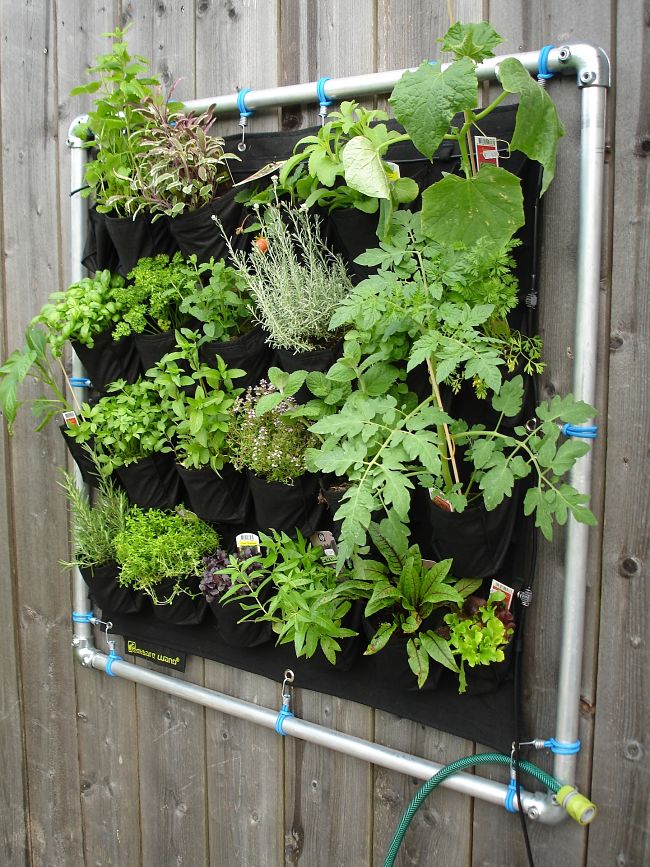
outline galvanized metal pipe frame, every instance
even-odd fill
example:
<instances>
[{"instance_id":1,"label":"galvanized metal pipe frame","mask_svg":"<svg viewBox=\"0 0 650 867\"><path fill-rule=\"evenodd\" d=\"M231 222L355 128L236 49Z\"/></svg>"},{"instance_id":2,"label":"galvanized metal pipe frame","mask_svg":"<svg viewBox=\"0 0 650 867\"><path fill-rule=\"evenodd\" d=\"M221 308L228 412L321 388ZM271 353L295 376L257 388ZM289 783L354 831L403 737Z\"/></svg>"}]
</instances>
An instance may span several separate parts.
<instances>
[{"instance_id":1,"label":"galvanized metal pipe frame","mask_svg":"<svg viewBox=\"0 0 650 867\"><path fill-rule=\"evenodd\" d=\"M574 350L573 392L576 397L591 403L595 401L604 165L606 92L610 84L610 65L605 51L595 46L582 42L551 49L547 61L550 72L575 73L581 96L580 184L576 326ZM569 518L566 541L561 652L555 740L564 743L574 742L578 738L589 528ZM283 724L286 734L422 779L429 779L442 765L295 718L287 718ZM111 668L112 674L273 729L279 712L121 661L114 661ZM405 70L398 70L326 81L325 96L337 101L347 97L360 97L390 92ZM245 96L247 110L309 103L318 99L316 82L252 91ZM505 785L462 772L443 782L446 787L503 806L508 791ZM86 200L74 194L71 201L71 239L72 277L76 280L82 276L81 260L86 226ZM90 623L75 623L73 644L78 659L83 666L105 671L108 657L94 646ZM529 816L549 825L559 823L566 815L548 794L522 792L522 806ZM85 117L73 120L67 142L71 150L71 190L78 191L82 186L86 151L77 132ZM218 114L238 112L237 94L190 101L185 106L196 112L213 106ZM572 484L585 493L591 494L591 455L580 459L572 474ZM562 782L572 784L575 778L576 755L555 755L554 774ZM76 612L88 612L92 609L80 573L75 574L73 597ZM477 68L480 80L496 79L503 56L486 61ZM532 74L538 71L539 51L515 55ZM74 373L82 374L77 358Z\"/></svg>"}]
</instances>

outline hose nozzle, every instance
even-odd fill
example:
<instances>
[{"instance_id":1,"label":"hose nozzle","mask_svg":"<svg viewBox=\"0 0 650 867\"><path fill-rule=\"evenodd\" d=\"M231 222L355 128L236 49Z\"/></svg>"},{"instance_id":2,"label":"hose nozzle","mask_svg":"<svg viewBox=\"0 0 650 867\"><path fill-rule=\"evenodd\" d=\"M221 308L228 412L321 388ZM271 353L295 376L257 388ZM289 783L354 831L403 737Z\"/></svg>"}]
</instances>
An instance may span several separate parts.
<instances>
[{"instance_id":1,"label":"hose nozzle","mask_svg":"<svg viewBox=\"0 0 650 867\"><path fill-rule=\"evenodd\" d=\"M573 786L565 785L559 789L555 797L558 802L573 820L583 826L588 824L595 818L597 811L597 806L585 796L579 793Z\"/></svg>"}]
</instances>

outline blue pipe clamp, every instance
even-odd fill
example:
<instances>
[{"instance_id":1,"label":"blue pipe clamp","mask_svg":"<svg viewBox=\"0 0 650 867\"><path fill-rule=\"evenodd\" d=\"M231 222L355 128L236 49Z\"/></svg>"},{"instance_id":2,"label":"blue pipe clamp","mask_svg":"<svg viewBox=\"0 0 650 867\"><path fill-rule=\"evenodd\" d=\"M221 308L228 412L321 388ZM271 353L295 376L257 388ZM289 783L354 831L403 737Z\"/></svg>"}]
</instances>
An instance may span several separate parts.
<instances>
[{"instance_id":1,"label":"blue pipe clamp","mask_svg":"<svg viewBox=\"0 0 650 867\"><path fill-rule=\"evenodd\" d=\"M250 117L254 113L254 109L248 109L245 104L245 98L248 93L252 92L252 88L244 88L238 92L237 99L237 106L241 117Z\"/></svg>"},{"instance_id":2,"label":"blue pipe clamp","mask_svg":"<svg viewBox=\"0 0 650 867\"><path fill-rule=\"evenodd\" d=\"M549 44L544 46L540 49L538 61L538 68L537 79L545 81L551 79L555 74L548 69L548 58L550 51L556 46Z\"/></svg>"},{"instance_id":3,"label":"blue pipe clamp","mask_svg":"<svg viewBox=\"0 0 650 867\"><path fill-rule=\"evenodd\" d=\"M594 439L597 437L598 425L572 425L567 423L562 426L561 430L564 435L568 437L572 437L588 439Z\"/></svg>"}]
</instances>

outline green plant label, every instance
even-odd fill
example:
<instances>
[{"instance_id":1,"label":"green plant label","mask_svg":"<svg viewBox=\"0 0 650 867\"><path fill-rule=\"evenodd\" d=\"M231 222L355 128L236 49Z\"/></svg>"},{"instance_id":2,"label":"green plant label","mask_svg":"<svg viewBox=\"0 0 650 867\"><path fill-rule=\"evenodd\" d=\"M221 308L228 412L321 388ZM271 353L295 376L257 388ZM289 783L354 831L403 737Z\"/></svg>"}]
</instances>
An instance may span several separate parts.
<instances>
[{"instance_id":1,"label":"green plant label","mask_svg":"<svg viewBox=\"0 0 650 867\"><path fill-rule=\"evenodd\" d=\"M168 649L146 641L125 637L125 649L127 653L144 658L161 666L184 672L186 667L186 653L181 653L175 650Z\"/></svg>"}]
</instances>

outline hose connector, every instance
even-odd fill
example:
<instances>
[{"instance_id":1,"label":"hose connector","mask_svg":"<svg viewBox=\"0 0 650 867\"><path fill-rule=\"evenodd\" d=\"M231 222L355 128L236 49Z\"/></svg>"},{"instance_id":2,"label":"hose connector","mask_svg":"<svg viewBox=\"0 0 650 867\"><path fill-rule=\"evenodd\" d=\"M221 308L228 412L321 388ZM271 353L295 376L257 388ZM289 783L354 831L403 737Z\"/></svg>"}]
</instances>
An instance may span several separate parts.
<instances>
[{"instance_id":1,"label":"hose connector","mask_svg":"<svg viewBox=\"0 0 650 867\"><path fill-rule=\"evenodd\" d=\"M597 806L585 796L579 793L577 789L569 785L562 786L555 796L556 800L574 821L583 826L589 824L595 817L597 813Z\"/></svg>"}]
</instances>

